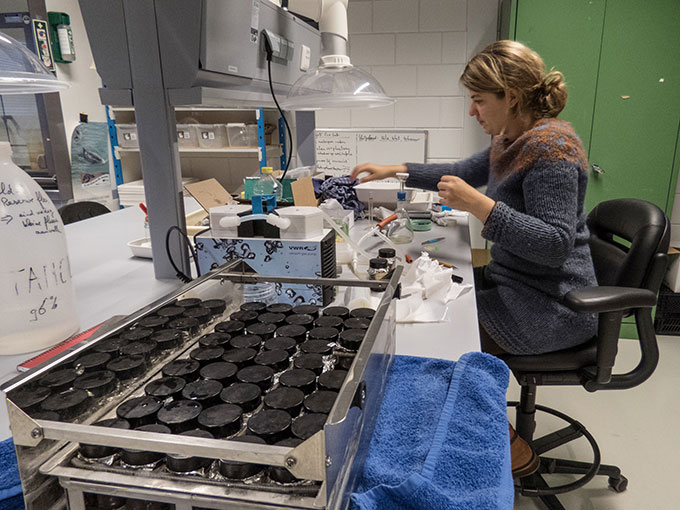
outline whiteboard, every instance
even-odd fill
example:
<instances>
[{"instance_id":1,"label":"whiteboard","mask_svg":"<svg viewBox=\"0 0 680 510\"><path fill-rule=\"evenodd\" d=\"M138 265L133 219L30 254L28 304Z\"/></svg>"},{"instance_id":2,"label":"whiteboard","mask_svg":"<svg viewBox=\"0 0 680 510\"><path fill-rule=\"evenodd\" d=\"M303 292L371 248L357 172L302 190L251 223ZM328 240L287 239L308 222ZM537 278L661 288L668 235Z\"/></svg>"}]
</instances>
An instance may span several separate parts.
<instances>
[{"instance_id":1,"label":"whiteboard","mask_svg":"<svg viewBox=\"0 0 680 510\"><path fill-rule=\"evenodd\" d=\"M419 163L425 163L426 157L427 130L370 130L348 129L315 129L315 140L316 170L330 176L336 177L350 174L353 168L359 164L369 162L388 165L401 164L408 162Z\"/></svg>"}]
</instances>

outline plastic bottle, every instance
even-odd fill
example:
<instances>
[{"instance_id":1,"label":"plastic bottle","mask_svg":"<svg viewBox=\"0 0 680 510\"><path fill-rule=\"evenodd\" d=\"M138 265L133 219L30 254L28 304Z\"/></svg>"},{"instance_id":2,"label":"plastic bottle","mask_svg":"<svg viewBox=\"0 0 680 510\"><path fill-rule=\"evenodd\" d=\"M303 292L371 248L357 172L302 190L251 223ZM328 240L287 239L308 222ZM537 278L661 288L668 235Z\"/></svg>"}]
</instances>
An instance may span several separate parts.
<instances>
[{"instance_id":1,"label":"plastic bottle","mask_svg":"<svg viewBox=\"0 0 680 510\"><path fill-rule=\"evenodd\" d=\"M272 175L273 169L272 167L262 167L262 174L260 178L255 184L253 188L253 196L260 196L270 194L275 195L277 203L282 202L283 192L282 184Z\"/></svg>"},{"instance_id":2,"label":"plastic bottle","mask_svg":"<svg viewBox=\"0 0 680 510\"><path fill-rule=\"evenodd\" d=\"M0 244L4 247L0 252L0 345L0 355L16 354L42 350L66 339L79 329L63 222L55 206L36 182L11 161L11 144L0 141Z\"/></svg>"}]
</instances>

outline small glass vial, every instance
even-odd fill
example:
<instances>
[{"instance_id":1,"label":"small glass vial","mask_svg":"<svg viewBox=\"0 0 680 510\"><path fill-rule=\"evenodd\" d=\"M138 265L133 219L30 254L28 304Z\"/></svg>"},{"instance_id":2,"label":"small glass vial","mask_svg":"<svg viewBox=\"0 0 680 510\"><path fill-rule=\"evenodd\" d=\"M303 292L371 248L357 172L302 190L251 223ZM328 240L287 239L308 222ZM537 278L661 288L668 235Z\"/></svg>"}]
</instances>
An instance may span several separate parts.
<instances>
[{"instance_id":1,"label":"small glass vial","mask_svg":"<svg viewBox=\"0 0 680 510\"><path fill-rule=\"evenodd\" d=\"M396 262L396 253L395 249L391 248L380 248L378 252L378 257L383 258L387 260L388 268L388 272L395 268Z\"/></svg>"},{"instance_id":2,"label":"small glass vial","mask_svg":"<svg viewBox=\"0 0 680 510\"><path fill-rule=\"evenodd\" d=\"M383 258L374 258L369 260L369 268L368 270L369 280L379 280L383 278L388 272L388 261Z\"/></svg>"}]
</instances>

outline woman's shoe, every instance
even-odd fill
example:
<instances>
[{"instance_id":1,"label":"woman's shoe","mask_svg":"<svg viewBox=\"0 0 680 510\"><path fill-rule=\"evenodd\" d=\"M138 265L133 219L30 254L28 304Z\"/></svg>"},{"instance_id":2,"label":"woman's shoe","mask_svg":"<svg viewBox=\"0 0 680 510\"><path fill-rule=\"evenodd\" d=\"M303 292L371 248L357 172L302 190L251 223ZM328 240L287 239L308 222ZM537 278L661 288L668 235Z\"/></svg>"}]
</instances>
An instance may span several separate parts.
<instances>
[{"instance_id":1,"label":"woman's shoe","mask_svg":"<svg viewBox=\"0 0 680 510\"><path fill-rule=\"evenodd\" d=\"M534 473L538 470L540 463L540 459L531 446L525 440L520 437L511 425L509 424L512 474L514 478L520 478L528 476Z\"/></svg>"}]
</instances>

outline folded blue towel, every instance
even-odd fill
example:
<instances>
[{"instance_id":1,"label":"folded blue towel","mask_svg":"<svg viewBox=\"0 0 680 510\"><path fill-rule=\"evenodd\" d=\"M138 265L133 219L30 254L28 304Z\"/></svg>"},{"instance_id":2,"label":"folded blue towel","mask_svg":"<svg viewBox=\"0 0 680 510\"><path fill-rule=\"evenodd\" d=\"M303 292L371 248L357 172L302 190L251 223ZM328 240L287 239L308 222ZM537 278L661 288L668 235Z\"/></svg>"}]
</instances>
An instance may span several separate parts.
<instances>
[{"instance_id":1,"label":"folded blue towel","mask_svg":"<svg viewBox=\"0 0 680 510\"><path fill-rule=\"evenodd\" d=\"M357 510L442 510L446 509L485 510L512 509L514 496L511 468L505 394L509 378L509 369L501 360L483 353L467 353L458 362L401 356L395 356L362 475L352 499L352 509Z\"/></svg>"},{"instance_id":2,"label":"folded blue towel","mask_svg":"<svg viewBox=\"0 0 680 510\"><path fill-rule=\"evenodd\" d=\"M0 442L0 465L4 467L0 471L0 510L18 510L24 508L21 483L18 469L13 440L10 438Z\"/></svg>"}]
</instances>

